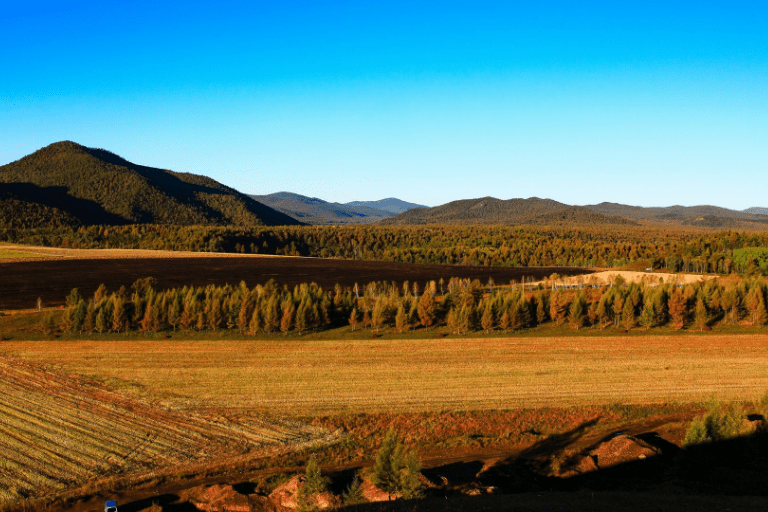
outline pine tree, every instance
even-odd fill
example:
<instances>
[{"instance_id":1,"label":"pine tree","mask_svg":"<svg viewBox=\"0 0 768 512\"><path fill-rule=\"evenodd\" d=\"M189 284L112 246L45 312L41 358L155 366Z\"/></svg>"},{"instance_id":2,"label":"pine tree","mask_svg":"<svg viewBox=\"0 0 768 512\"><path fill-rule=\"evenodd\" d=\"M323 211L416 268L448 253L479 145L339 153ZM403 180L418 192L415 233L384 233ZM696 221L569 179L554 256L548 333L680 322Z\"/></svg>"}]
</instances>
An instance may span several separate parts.
<instances>
[{"instance_id":1,"label":"pine tree","mask_svg":"<svg viewBox=\"0 0 768 512\"><path fill-rule=\"evenodd\" d=\"M703 299L700 297L697 301L696 305L694 322L700 331L703 331L707 325L708 321L708 315L706 306Z\"/></svg>"},{"instance_id":2,"label":"pine tree","mask_svg":"<svg viewBox=\"0 0 768 512\"><path fill-rule=\"evenodd\" d=\"M403 463L402 458L402 445L399 443L397 435L394 429L390 428L386 434L377 454L371 475L371 480L375 487L391 495L397 493L399 489L399 472L402 468Z\"/></svg>"},{"instance_id":3,"label":"pine tree","mask_svg":"<svg viewBox=\"0 0 768 512\"><path fill-rule=\"evenodd\" d=\"M577 330L584 326L585 318L585 304L586 300L582 294L579 294L574 297L570 305L569 312L569 322L573 328Z\"/></svg>"},{"instance_id":4,"label":"pine tree","mask_svg":"<svg viewBox=\"0 0 768 512\"><path fill-rule=\"evenodd\" d=\"M291 304L283 307L283 311L280 323L280 330L286 335L291 328L294 318L294 306Z\"/></svg>"},{"instance_id":5,"label":"pine tree","mask_svg":"<svg viewBox=\"0 0 768 512\"><path fill-rule=\"evenodd\" d=\"M412 499L421 497L423 487L419 478L421 467L415 452L406 450L405 446L400 442L394 429L390 428L387 433L377 454L371 475L372 483L381 490L388 493L391 499L392 495L399 494L406 499Z\"/></svg>"},{"instance_id":6,"label":"pine tree","mask_svg":"<svg viewBox=\"0 0 768 512\"><path fill-rule=\"evenodd\" d=\"M350 326L351 324L353 332L357 327L357 308L352 308L352 312L349 315L349 324Z\"/></svg>"},{"instance_id":7,"label":"pine tree","mask_svg":"<svg viewBox=\"0 0 768 512\"><path fill-rule=\"evenodd\" d=\"M488 301L483 311L481 319L481 325L487 335L493 328L494 324L494 314L492 305L490 301Z\"/></svg>"},{"instance_id":8,"label":"pine tree","mask_svg":"<svg viewBox=\"0 0 768 512\"><path fill-rule=\"evenodd\" d=\"M640 324L644 327L646 331L653 327L656 322L656 314L653 303L649 298L646 298L643 307L640 318Z\"/></svg>"},{"instance_id":9,"label":"pine tree","mask_svg":"<svg viewBox=\"0 0 768 512\"><path fill-rule=\"evenodd\" d=\"M543 294L539 293L537 297L537 301L536 316L537 324L540 325L546 321L547 314L546 311L545 298Z\"/></svg>"},{"instance_id":10,"label":"pine tree","mask_svg":"<svg viewBox=\"0 0 768 512\"><path fill-rule=\"evenodd\" d=\"M435 303L434 298L431 293L423 293L418 301L417 311L421 325L427 330L434 322L435 318Z\"/></svg>"},{"instance_id":11,"label":"pine tree","mask_svg":"<svg viewBox=\"0 0 768 512\"><path fill-rule=\"evenodd\" d=\"M251 316L248 326L248 332L253 335L259 332L261 328L261 312L258 307L254 307Z\"/></svg>"},{"instance_id":12,"label":"pine tree","mask_svg":"<svg viewBox=\"0 0 768 512\"><path fill-rule=\"evenodd\" d=\"M685 299L680 289L676 288L674 292L670 296L668 302L668 311L674 326L679 329L683 327L687 308Z\"/></svg>"},{"instance_id":13,"label":"pine tree","mask_svg":"<svg viewBox=\"0 0 768 512\"><path fill-rule=\"evenodd\" d=\"M125 303L123 298L119 295L114 295L112 298L113 305L112 306L112 314L111 327L114 332L120 332L127 329L127 318L125 310Z\"/></svg>"},{"instance_id":14,"label":"pine tree","mask_svg":"<svg viewBox=\"0 0 768 512\"><path fill-rule=\"evenodd\" d=\"M362 482L358 472L356 472L352 481L346 490L342 495L342 503L346 506L351 506L361 504L367 501L364 496L362 486Z\"/></svg>"},{"instance_id":15,"label":"pine tree","mask_svg":"<svg viewBox=\"0 0 768 512\"><path fill-rule=\"evenodd\" d=\"M632 300L628 296L628 299L624 301L624 306L622 312L622 323L627 331L631 330L636 325L635 308Z\"/></svg>"},{"instance_id":16,"label":"pine tree","mask_svg":"<svg viewBox=\"0 0 768 512\"><path fill-rule=\"evenodd\" d=\"M329 479L322 476L320 468L314 455L312 455L307 464L303 483L299 487L296 498L298 511L311 511L317 509L317 495L326 492Z\"/></svg>"},{"instance_id":17,"label":"pine tree","mask_svg":"<svg viewBox=\"0 0 768 512\"><path fill-rule=\"evenodd\" d=\"M408 329L408 316L402 304L398 307L395 319L396 328L398 332L402 333L403 331Z\"/></svg>"}]
</instances>

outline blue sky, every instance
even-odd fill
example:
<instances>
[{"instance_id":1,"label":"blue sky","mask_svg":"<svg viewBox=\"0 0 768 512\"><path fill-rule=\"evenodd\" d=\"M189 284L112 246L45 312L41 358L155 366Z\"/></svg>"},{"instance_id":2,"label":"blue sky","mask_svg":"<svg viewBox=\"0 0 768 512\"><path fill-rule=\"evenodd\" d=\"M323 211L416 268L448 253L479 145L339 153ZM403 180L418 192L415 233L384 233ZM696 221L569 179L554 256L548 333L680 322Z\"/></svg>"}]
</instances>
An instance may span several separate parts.
<instances>
[{"instance_id":1,"label":"blue sky","mask_svg":"<svg viewBox=\"0 0 768 512\"><path fill-rule=\"evenodd\" d=\"M33 0L3 6L0 36L0 163L8 163L60 139L107 149L136 163L208 175L245 193L263 194L286 190L334 201L373 200L391 196L431 206L470 197L549 197L572 205L608 201L647 206L711 204L740 209L768 205L768 5L764 2L393 2L144 2L37 2Z\"/></svg>"}]
</instances>

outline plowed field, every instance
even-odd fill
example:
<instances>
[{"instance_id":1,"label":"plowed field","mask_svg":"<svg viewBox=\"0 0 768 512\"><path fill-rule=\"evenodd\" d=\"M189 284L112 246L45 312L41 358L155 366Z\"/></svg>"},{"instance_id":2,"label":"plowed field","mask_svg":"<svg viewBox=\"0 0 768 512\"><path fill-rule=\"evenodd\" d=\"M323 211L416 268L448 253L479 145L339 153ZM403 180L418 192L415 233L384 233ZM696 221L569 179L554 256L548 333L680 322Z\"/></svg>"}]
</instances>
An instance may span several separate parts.
<instances>
[{"instance_id":1,"label":"plowed field","mask_svg":"<svg viewBox=\"0 0 768 512\"><path fill-rule=\"evenodd\" d=\"M160 289L189 285L236 284L243 280L250 286L262 284L270 279L292 287L305 282L315 282L325 288L332 288L336 283L346 286L384 280L401 282L406 280L423 284L429 280L448 279L452 277L479 279L484 283L491 277L497 284L507 284L512 280L539 280L556 272L561 275L576 275L594 271L575 267L479 267L413 264L292 257L226 257L205 255L178 257L162 257L164 253L158 252L156 257L147 257L144 250L139 257L105 259L98 257L98 251L82 251L87 256L70 257L37 261L8 261L0 263L0 309L23 309L35 307L37 298L41 297L46 306L57 306L63 304L66 296L76 286L84 296L91 294L103 283L111 290L117 290L121 286L129 287L136 279L150 276L156 279Z\"/></svg>"},{"instance_id":2,"label":"plowed field","mask_svg":"<svg viewBox=\"0 0 768 512\"><path fill-rule=\"evenodd\" d=\"M78 485L111 475L141 473L165 467L202 462L246 454L265 447L307 441L325 434L319 429L275 422L263 422L251 417L226 417L144 401L116 392L93 380L51 369L45 365L24 363L10 358L0 357L0 497L0 503Z\"/></svg>"}]
</instances>

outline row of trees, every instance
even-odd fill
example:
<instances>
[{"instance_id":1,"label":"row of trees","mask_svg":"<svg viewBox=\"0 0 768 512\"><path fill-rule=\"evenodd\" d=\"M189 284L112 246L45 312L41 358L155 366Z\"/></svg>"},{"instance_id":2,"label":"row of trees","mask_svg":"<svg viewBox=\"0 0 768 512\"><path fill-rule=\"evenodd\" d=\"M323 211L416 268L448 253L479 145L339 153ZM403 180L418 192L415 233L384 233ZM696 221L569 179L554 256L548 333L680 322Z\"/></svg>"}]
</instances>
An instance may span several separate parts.
<instances>
[{"instance_id":1,"label":"row of trees","mask_svg":"<svg viewBox=\"0 0 768 512\"><path fill-rule=\"evenodd\" d=\"M60 247L153 249L310 256L416 263L451 264L482 266L582 266L616 267L634 263L647 267L675 272L768 274L768 234L749 232L718 232L617 226L596 228L544 228L491 226L465 227L315 226L268 228L131 225L127 226L93 226L76 228L0 229L0 241Z\"/></svg>"},{"instance_id":2,"label":"row of trees","mask_svg":"<svg viewBox=\"0 0 768 512\"><path fill-rule=\"evenodd\" d=\"M70 293L60 327L64 332L191 331L237 330L243 334L303 332L348 324L354 330L362 327L374 330L393 329L399 332L445 324L453 333L509 331L535 327L546 323L567 324L576 329L590 326L601 329L612 326L628 329L641 327L647 330L658 326L691 327L702 330L717 322L761 326L768 323L768 286L764 278L729 279L728 284L717 280L688 284L665 283L655 286L644 283L626 284L620 277L608 285L584 283L569 288L555 285L548 289L540 285L533 292L518 284L502 287L458 278L428 282L422 291L418 283L371 282L367 286L344 289L339 286L327 291L313 283L300 285L291 290L272 281L250 288L245 283L235 286L184 287L157 291L152 277L135 281L130 292L124 288L110 294L102 284L92 297L85 298L75 289Z\"/></svg>"}]
</instances>

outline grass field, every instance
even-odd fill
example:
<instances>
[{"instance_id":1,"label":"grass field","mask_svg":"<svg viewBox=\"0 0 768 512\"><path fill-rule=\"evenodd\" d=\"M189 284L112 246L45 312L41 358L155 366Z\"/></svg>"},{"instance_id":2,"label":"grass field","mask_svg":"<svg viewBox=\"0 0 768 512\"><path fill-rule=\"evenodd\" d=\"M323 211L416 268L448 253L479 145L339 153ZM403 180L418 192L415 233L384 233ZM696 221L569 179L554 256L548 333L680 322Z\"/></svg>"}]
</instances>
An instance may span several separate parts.
<instances>
[{"instance_id":1,"label":"grass field","mask_svg":"<svg viewBox=\"0 0 768 512\"><path fill-rule=\"evenodd\" d=\"M170 340L2 342L0 354L38 362L56 364L69 371L99 378L132 393L166 396L178 406L232 407L284 416L308 416L346 412L393 412L506 409L529 407L625 403L633 404L705 401L714 395L723 400L751 400L768 388L768 335L707 335L695 336L591 337L383 340L258 340L180 341Z\"/></svg>"}]
</instances>

